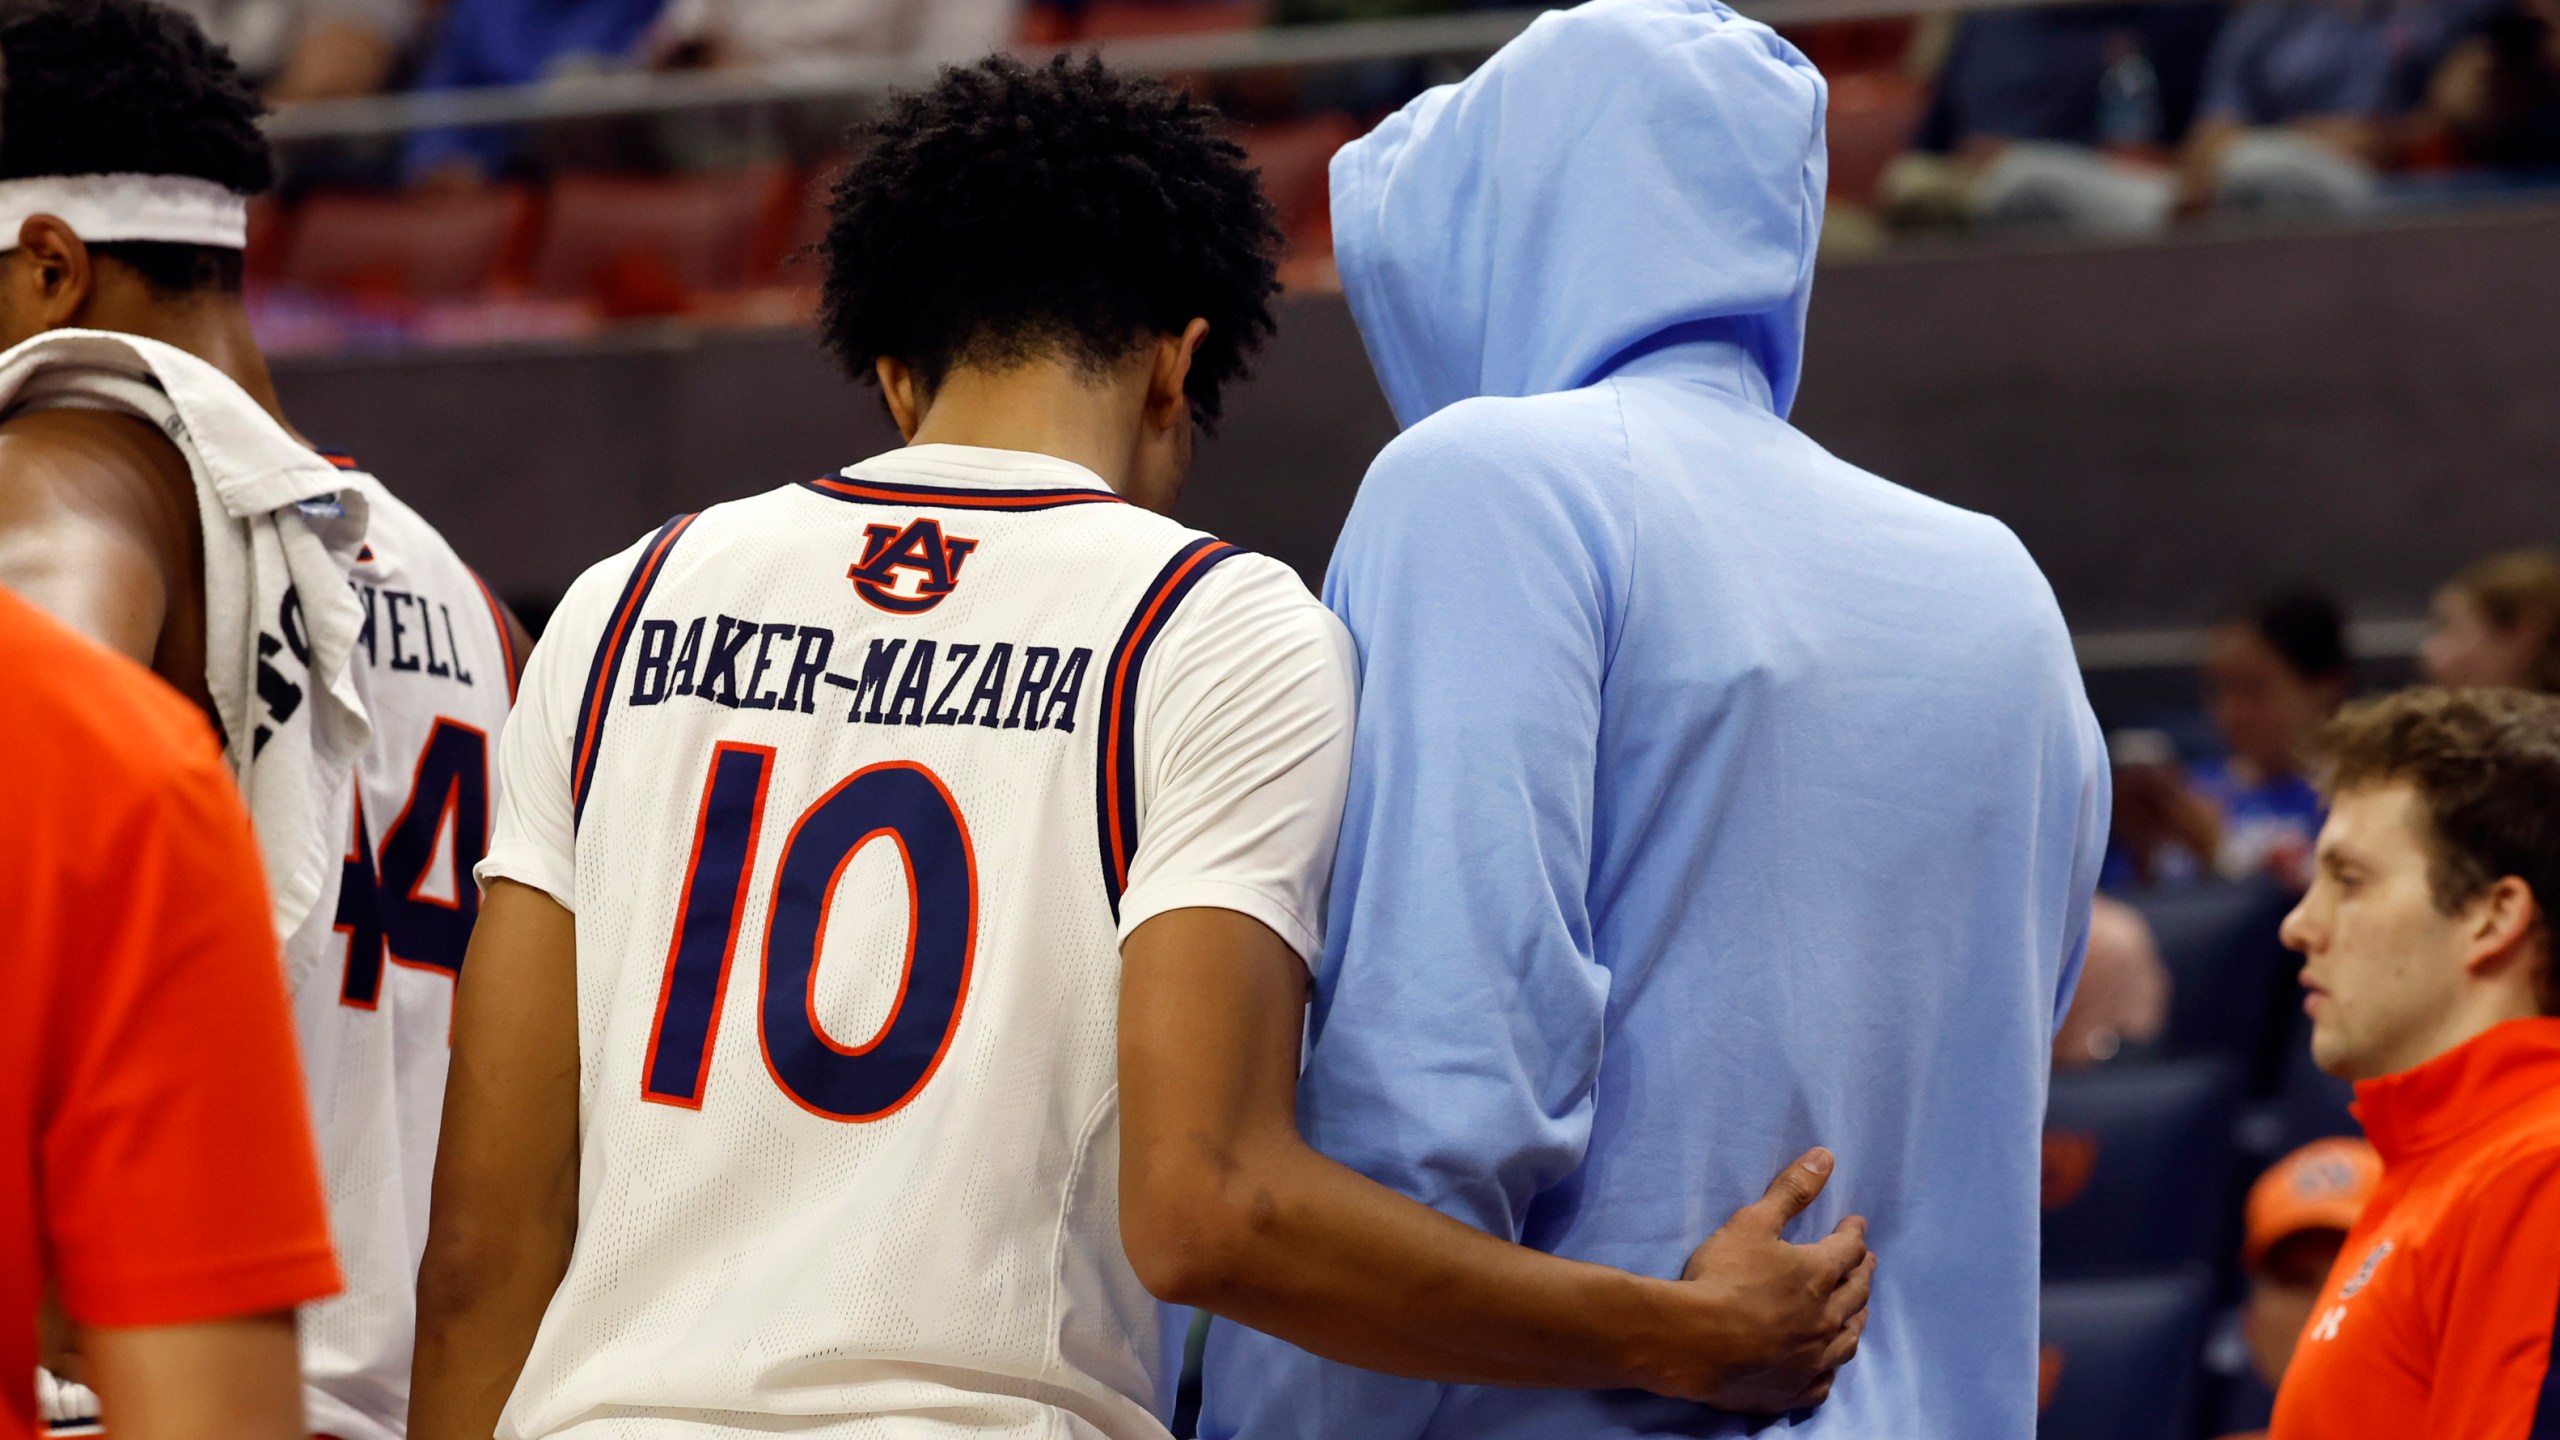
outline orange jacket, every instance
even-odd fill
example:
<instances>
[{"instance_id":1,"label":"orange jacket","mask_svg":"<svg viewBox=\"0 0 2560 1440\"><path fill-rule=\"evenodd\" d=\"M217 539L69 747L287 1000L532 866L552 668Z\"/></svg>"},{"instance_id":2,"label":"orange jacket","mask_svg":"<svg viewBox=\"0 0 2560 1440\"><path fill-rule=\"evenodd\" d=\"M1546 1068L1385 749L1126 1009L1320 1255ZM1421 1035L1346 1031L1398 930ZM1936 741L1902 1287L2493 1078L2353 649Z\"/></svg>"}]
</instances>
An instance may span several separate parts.
<instances>
[{"instance_id":1,"label":"orange jacket","mask_svg":"<svg viewBox=\"0 0 2560 1440\"><path fill-rule=\"evenodd\" d=\"M2385 1164L2381 1183L2341 1252L2279 1389L2272 1440L2527 1440L2560 1433L2560 1384L2551 1383L2556 1308L2560 1308L2560 1018L2508 1021L2424 1065L2358 1086L2356 1110Z\"/></svg>"},{"instance_id":2,"label":"orange jacket","mask_svg":"<svg viewBox=\"0 0 2560 1440\"><path fill-rule=\"evenodd\" d=\"M0 591L0 1013L0 1440L27 1440L38 1432L33 1385L38 1298L49 1278L75 1321L107 1327L157 1327L279 1310L339 1289L284 980L250 822L204 717L165 684Z\"/></svg>"}]
</instances>

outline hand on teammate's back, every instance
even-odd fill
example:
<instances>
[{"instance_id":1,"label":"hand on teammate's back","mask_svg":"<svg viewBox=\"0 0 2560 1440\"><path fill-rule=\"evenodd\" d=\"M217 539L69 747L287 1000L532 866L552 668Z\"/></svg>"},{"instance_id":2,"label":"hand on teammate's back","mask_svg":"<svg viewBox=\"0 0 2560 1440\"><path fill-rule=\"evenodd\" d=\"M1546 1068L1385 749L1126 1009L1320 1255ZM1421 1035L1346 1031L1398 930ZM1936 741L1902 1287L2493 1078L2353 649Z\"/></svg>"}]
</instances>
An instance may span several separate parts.
<instances>
[{"instance_id":1,"label":"hand on teammate's back","mask_svg":"<svg viewBox=\"0 0 2560 1440\"><path fill-rule=\"evenodd\" d=\"M1829 1235L1811 1245L1788 1243L1783 1230L1822 1192L1835 1166L1830 1152L1818 1148L1798 1158L1776 1177L1761 1198L1743 1207L1692 1253L1681 1277L1702 1302L1694 1312L1697 1346L1669 1359L1659 1392L1748 1413L1777 1413L1819 1404L1826 1398L1838 1369L1854 1357L1867 1319L1867 1303L1877 1258L1865 1247L1866 1221L1856 1215L1843 1220Z\"/></svg>"}]
</instances>

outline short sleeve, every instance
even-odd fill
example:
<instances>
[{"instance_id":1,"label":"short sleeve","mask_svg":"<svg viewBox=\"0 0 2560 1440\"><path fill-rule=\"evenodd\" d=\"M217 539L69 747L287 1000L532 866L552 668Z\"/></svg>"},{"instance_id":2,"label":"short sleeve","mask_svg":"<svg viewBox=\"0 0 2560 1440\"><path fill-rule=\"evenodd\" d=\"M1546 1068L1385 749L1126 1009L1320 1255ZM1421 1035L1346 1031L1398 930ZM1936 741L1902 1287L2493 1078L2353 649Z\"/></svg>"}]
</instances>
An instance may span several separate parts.
<instances>
[{"instance_id":1,"label":"short sleeve","mask_svg":"<svg viewBox=\"0 0 2560 1440\"><path fill-rule=\"evenodd\" d=\"M1355 666L1349 634L1286 567L1264 556L1240 555L1221 563L1188 596L1158 642L1139 684L1138 768L1139 840L1120 910L1121 938L1154 916L1179 908L1221 908L1248 915L1271 928L1312 966L1321 953L1324 903L1347 782L1356 696Z\"/></svg>"},{"instance_id":2,"label":"short sleeve","mask_svg":"<svg viewBox=\"0 0 2560 1440\"><path fill-rule=\"evenodd\" d=\"M190 1323L275 1311L328 1295L340 1288L290 1015L254 838L238 795L208 740L203 757L158 773L99 834L109 862L67 879L86 915L64 933L78 951L55 995L40 1138L42 1203L52 1267L68 1313L84 1324L121 1328Z\"/></svg>"},{"instance_id":3,"label":"short sleeve","mask_svg":"<svg viewBox=\"0 0 2560 1440\"><path fill-rule=\"evenodd\" d=\"M591 568L566 594L528 660L499 743L498 794L489 847L474 873L482 888L501 877L544 892L564 907L575 911L575 813L571 751L586 683L619 587L628 576L640 546Z\"/></svg>"}]
</instances>

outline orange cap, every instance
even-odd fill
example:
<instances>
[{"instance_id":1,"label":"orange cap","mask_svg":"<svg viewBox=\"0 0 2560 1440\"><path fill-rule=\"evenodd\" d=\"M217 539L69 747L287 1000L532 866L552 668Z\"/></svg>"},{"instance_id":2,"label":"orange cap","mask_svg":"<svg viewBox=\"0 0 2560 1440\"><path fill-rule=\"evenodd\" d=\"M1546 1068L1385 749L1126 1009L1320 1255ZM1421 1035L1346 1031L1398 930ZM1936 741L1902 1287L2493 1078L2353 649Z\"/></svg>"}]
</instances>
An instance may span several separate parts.
<instances>
[{"instance_id":1,"label":"orange cap","mask_svg":"<svg viewBox=\"0 0 2560 1440\"><path fill-rule=\"evenodd\" d=\"M2314 1229L2348 1230L2354 1225L2381 1178L2382 1164L2373 1147L2361 1139L2334 1137L2314 1141L2280 1159L2255 1182L2247 1197L2242 1265L2254 1271L2277 1244L2295 1234Z\"/></svg>"}]
</instances>

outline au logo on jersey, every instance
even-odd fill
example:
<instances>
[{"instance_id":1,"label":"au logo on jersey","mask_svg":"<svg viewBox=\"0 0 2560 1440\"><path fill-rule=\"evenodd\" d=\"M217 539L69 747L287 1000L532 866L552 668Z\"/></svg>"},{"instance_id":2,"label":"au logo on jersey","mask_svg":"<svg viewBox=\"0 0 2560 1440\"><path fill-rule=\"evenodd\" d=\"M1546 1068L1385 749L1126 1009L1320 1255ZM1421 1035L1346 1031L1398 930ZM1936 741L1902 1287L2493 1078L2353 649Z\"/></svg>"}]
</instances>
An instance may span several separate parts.
<instances>
[{"instance_id":1,"label":"au logo on jersey","mask_svg":"<svg viewBox=\"0 0 2560 1440\"><path fill-rule=\"evenodd\" d=\"M866 527L866 543L860 559L846 572L861 599L879 609L900 614L921 614L934 608L954 590L964 560L978 547L978 540L944 536L938 521L921 517L902 527L874 524Z\"/></svg>"}]
</instances>

